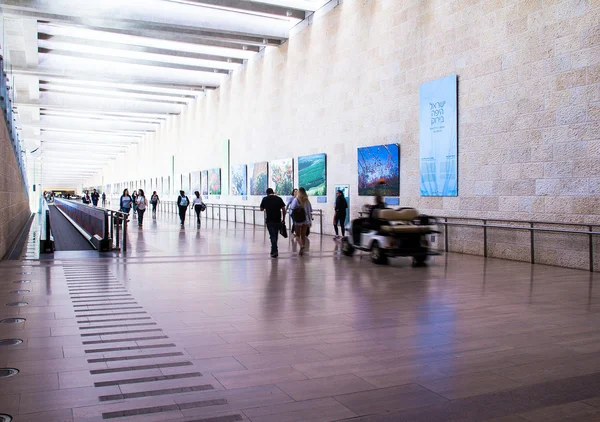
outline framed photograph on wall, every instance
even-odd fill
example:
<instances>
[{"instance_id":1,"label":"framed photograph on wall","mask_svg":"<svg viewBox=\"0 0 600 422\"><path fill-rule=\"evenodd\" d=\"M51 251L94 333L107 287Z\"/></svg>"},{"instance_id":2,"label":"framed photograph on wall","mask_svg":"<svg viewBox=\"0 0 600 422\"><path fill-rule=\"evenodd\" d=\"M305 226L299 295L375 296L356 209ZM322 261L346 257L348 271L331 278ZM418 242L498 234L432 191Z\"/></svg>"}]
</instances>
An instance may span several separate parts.
<instances>
[{"instance_id":1,"label":"framed photograph on wall","mask_svg":"<svg viewBox=\"0 0 600 422\"><path fill-rule=\"evenodd\" d=\"M269 163L270 175L270 185L277 195L290 195L294 186L294 181L293 158L288 159L274 160Z\"/></svg>"},{"instance_id":2,"label":"framed photograph on wall","mask_svg":"<svg viewBox=\"0 0 600 422\"><path fill-rule=\"evenodd\" d=\"M304 187L306 190L309 196L324 196L327 194L326 163L326 153L298 157L298 187Z\"/></svg>"},{"instance_id":3,"label":"framed photograph on wall","mask_svg":"<svg viewBox=\"0 0 600 422\"><path fill-rule=\"evenodd\" d=\"M386 145L381 145L358 148L358 192L359 196L373 196L377 195L386 196L400 196L399 161L399 148L398 144L388 144Z\"/></svg>"},{"instance_id":4,"label":"framed photograph on wall","mask_svg":"<svg viewBox=\"0 0 600 422\"><path fill-rule=\"evenodd\" d=\"M247 195L247 165L243 164L244 165L238 165L232 166L231 173L231 195Z\"/></svg>"},{"instance_id":5,"label":"framed photograph on wall","mask_svg":"<svg viewBox=\"0 0 600 422\"><path fill-rule=\"evenodd\" d=\"M268 187L268 162L258 162L250 165L248 170L249 174L248 176L250 185L250 195L265 195Z\"/></svg>"},{"instance_id":6,"label":"framed photograph on wall","mask_svg":"<svg viewBox=\"0 0 600 422\"><path fill-rule=\"evenodd\" d=\"M205 170L201 172L201 183L202 189L201 194L205 196L209 195L208 194L208 170Z\"/></svg>"},{"instance_id":7,"label":"framed photograph on wall","mask_svg":"<svg viewBox=\"0 0 600 422\"><path fill-rule=\"evenodd\" d=\"M201 183L201 171L191 172L191 182L190 191L192 194L196 191L200 192L200 194L202 194Z\"/></svg>"},{"instance_id":8,"label":"framed photograph on wall","mask_svg":"<svg viewBox=\"0 0 600 422\"><path fill-rule=\"evenodd\" d=\"M221 171L220 167L215 169L210 169L208 172L208 195L221 195Z\"/></svg>"}]
</instances>

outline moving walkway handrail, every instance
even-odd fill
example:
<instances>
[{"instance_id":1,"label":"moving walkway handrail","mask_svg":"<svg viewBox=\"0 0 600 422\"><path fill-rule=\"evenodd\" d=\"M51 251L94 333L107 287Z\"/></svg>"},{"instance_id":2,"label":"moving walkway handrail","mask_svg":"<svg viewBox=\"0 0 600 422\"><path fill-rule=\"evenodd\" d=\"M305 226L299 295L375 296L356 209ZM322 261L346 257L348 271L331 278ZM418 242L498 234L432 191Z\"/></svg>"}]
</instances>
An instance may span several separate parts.
<instances>
[{"instance_id":1,"label":"moving walkway handrail","mask_svg":"<svg viewBox=\"0 0 600 422\"><path fill-rule=\"evenodd\" d=\"M101 250L109 250L122 248L123 252L127 250L127 244L126 240L127 234L127 226L129 214L118 210L113 210L88 204L84 204L77 200L66 200L58 197L56 204L63 202L68 202L72 203L78 207L88 207L96 211L100 211L102 213L103 225L103 237L96 236L100 243L94 246ZM93 234L88 234L92 237L93 237ZM115 227L116 229L116 236L115 233Z\"/></svg>"},{"instance_id":2,"label":"moving walkway handrail","mask_svg":"<svg viewBox=\"0 0 600 422\"><path fill-rule=\"evenodd\" d=\"M40 214L40 250L39 252L43 254L48 253L53 253L55 249L54 248L54 239L51 231L51 227L50 212L46 200L41 200L42 204Z\"/></svg>"}]
</instances>

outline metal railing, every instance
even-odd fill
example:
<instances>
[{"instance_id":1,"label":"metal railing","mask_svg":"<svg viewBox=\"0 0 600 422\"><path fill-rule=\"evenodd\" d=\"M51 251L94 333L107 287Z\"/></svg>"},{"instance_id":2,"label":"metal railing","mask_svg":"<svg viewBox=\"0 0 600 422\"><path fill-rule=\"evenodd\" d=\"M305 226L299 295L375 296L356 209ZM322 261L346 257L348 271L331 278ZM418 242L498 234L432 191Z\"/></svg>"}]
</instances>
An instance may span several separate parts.
<instances>
[{"instance_id":1,"label":"metal railing","mask_svg":"<svg viewBox=\"0 0 600 422\"><path fill-rule=\"evenodd\" d=\"M499 219L485 219L453 217L436 217L439 224L444 226L444 251L449 252L449 227L458 227L481 228L483 236L483 256L488 257L488 231L491 229L525 231L529 231L530 262L535 265L535 233L548 233L569 234L586 236L588 240L588 249L589 271L593 272L595 270L594 259L594 236L600 235L600 231L593 231L594 227L598 227L599 225L575 223L562 223L539 221L530 221ZM572 230L559 228L556 226L584 228L582 230ZM551 226L549 227L538 227L540 226ZM449 221L451 220L461 220L459 221ZM518 226L510 224L519 224Z\"/></svg>"},{"instance_id":2,"label":"metal railing","mask_svg":"<svg viewBox=\"0 0 600 422\"><path fill-rule=\"evenodd\" d=\"M129 222L128 216L130 214L115 210L105 209L109 231L110 242L112 249L120 249L125 253L127 250L127 225ZM116 230L116 236L114 235Z\"/></svg>"},{"instance_id":3,"label":"metal railing","mask_svg":"<svg viewBox=\"0 0 600 422\"><path fill-rule=\"evenodd\" d=\"M266 214L260 210L260 206L213 203L205 203L207 209L202 213L205 219L209 219L221 221L228 221L236 223L259 225L265 225ZM161 201L157 207L157 212L162 213L167 213L178 214L178 207L176 201ZM312 220L318 220L319 226L319 233L323 235L323 210L317 209L312 212ZM189 206L187 211L190 216L194 213L193 206ZM292 220L288 213L288 226L292 227ZM241 212L241 217L238 222L238 212ZM231 214L233 219L228 218ZM224 218L220 217L224 214ZM251 219L248 217L250 213Z\"/></svg>"},{"instance_id":4,"label":"metal railing","mask_svg":"<svg viewBox=\"0 0 600 422\"><path fill-rule=\"evenodd\" d=\"M20 172L27 196L29 196L29 191L28 187L26 166L23 157L23 151L20 144L12 109L12 102L10 96L9 88L7 84L7 75L4 69L4 62L2 56L0 56L0 105L5 122L15 158Z\"/></svg>"}]
</instances>

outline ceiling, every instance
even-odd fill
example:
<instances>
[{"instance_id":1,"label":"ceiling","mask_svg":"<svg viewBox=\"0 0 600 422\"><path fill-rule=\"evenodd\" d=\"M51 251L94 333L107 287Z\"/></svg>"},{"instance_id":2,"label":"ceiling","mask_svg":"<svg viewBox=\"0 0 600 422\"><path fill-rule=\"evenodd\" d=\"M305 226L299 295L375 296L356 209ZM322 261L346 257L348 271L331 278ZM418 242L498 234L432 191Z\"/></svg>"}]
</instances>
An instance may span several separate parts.
<instances>
[{"instance_id":1,"label":"ceiling","mask_svg":"<svg viewBox=\"0 0 600 422\"><path fill-rule=\"evenodd\" d=\"M104 0L97 2L74 0L0 0L3 27L2 46L14 96L13 101L18 131L26 150L36 152L33 156L41 160L43 186L78 186L130 146L143 141L145 135L154 131L170 116L180 114L194 98L216 88L249 59L263 49L280 45L289 38L290 30L331 0Z\"/></svg>"}]
</instances>

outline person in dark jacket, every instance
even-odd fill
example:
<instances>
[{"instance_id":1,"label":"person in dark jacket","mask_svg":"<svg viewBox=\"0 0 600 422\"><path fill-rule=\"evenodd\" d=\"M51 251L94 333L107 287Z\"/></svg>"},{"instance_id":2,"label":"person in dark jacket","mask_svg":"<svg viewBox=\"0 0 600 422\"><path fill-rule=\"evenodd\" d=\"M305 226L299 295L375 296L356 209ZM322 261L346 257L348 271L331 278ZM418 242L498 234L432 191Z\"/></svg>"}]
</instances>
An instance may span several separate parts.
<instances>
[{"instance_id":1,"label":"person in dark jacket","mask_svg":"<svg viewBox=\"0 0 600 422\"><path fill-rule=\"evenodd\" d=\"M190 201L183 190L180 190L180 194L177 200L178 210L179 208L179 215L181 223L181 226L184 227L185 219L188 207L189 207L190 203Z\"/></svg>"},{"instance_id":2,"label":"person in dark jacket","mask_svg":"<svg viewBox=\"0 0 600 422\"><path fill-rule=\"evenodd\" d=\"M100 195L99 194L96 189L93 189L93 191L91 195L91 199L92 203L94 206L98 206L98 203Z\"/></svg>"},{"instance_id":3,"label":"person in dark jacket","mask_svg":"<svg viewBox=\"0 0 600 422\"><path fill-rule=\"evenodd\" d=\"M343 238L345 235L345 224L347 212L348 205L343 193L343 191L339 190L336 193L335 207L334 222L335 238L339 240L338 226L338 222L340 223L342 236Z\"/></svg>"}]
</instances>

